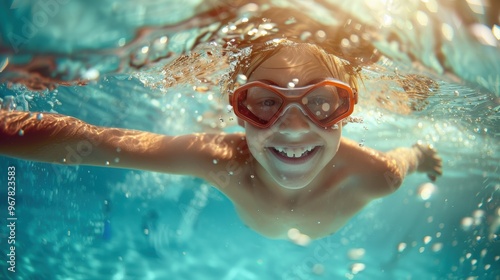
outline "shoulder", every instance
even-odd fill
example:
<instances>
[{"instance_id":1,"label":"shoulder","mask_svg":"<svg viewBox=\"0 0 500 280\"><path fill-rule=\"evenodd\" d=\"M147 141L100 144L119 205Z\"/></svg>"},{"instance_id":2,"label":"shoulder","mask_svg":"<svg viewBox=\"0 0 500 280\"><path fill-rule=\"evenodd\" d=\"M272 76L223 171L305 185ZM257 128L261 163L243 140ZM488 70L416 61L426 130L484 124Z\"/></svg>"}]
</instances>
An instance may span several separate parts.
<instances>
[{"instance_id":1,"label":"shoulder","mask_svg":"<svg viewBox=\"0 0 500 280\"><path fill-rule=\"evenodd\" d=\"M394 166L390 158L383 152L367 147L361 146L353 140L342 138L342 140L337 155L351 176L356 178L355 183L358 189L369 199L373 199L387 195L395 191L401 184L402 179L398 171Z\"/></svg>"}]
</instances>

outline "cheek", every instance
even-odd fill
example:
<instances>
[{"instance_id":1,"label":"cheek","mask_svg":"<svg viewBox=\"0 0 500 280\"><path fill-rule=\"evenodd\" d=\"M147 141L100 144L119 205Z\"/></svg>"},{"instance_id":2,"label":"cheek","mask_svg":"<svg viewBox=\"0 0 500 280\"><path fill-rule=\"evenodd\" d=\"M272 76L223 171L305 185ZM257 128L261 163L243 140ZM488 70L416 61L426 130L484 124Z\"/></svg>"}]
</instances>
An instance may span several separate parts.
<instances>
[{"instance_id":1,"label":"cheek","mask_svg":"<svg viewBox=\"0 0 500 280\"><path fill-rule=\"evenodd\" d=\"M324 139L326 139L329 144L330 148L334 149L336 152L338 149L340 144L341 136L341 128L335 130L331 130L327 132L325 131L323 134Z\"/></svg>"},{"instance_id":2,"label":"cheek","mask_svg":"<svg viewBox=\"0 0 500 280\"><path fill-rule=\"evenodd\" d=\"M251 152L253 153L257 150L259 150L262 145L262 137L260 132L256 129L247 124L245 124L245 132L248 146Z\"/></svg>"}]
</instances>

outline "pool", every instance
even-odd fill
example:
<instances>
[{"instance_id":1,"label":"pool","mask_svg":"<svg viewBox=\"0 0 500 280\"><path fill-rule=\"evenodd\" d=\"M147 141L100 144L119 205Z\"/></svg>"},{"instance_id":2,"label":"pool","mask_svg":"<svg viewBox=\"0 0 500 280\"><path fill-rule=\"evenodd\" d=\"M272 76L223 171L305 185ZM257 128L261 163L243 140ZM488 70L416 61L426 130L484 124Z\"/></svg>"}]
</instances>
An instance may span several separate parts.
<instances>
[{"instance_id":1,"label":"pool","mask_svg":"<svg viewBox=\"0 0 500 280\"><path fill-rule=\"evenodd\" d=\"M499 7L495 1L377 1L255 1L253 5L239 1L173 1L162 0L136 1L16 0L0 3L0 95L2 108L70 115L96 125L137 129L171 135L211 131L241 131L218 86L227 66L222 38L237 38L237 31L245 27L245 18L257 17L262 9L291 12L285 23L292 26L299 11L326 26L337 27L348 22L353 34L361 29L380 56L375 63L363 67L364 84L360 91L360 101L349 124L344 129L344 136L367 146L384 151L400 146L408 146L420 140L434 144L443 158L444 175L431 185L424 174L411 174L396 193L371 203L337 233L301 247L289 241L266 239L244 225L225 196L199 178L149 172L84 166L65 166L0 157L1 273L3 279L260 279L500 279L500 149L500 38ZM287 28L270 24L261 26L255 32L273 32ZM16 193L8 193L6 178L16 176ZM362 37L339 42L355 50ZM9 209L8 196L15 199L15 207ZM321 33L301 34L305 39ZM407 89L408 84L424 86Z\"/></svg>"}]
</instances>

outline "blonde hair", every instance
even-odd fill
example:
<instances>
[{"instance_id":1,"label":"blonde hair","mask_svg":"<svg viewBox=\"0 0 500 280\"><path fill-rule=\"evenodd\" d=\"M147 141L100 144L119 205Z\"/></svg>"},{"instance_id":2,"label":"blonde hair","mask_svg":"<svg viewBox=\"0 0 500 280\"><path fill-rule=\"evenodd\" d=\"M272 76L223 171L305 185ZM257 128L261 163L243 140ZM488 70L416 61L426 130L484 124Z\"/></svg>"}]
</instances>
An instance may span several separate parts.
<instances>
[{"instance_id":1,"label":"blonde hair","mask_svg":"<svg viewBox=\"0 0 500 280\"><path fill-rule=\"evenodd\" d=\"M327 68L331 77L347 83L353 88L357 89L360 78L359 69L353 66L347 61L326 52L321 48L315 44L290 41L286 39L275 39L268 42L250 46L250 53L246 55L236 55L231 62L231 67L228 79L223 87L227 90L231 90L238 85L237 78L241 73L249 78L252 74L262 63L282 50L286 49L295 50L298 56L306 52L311 54Z\"/></svg>"}]
</instances>

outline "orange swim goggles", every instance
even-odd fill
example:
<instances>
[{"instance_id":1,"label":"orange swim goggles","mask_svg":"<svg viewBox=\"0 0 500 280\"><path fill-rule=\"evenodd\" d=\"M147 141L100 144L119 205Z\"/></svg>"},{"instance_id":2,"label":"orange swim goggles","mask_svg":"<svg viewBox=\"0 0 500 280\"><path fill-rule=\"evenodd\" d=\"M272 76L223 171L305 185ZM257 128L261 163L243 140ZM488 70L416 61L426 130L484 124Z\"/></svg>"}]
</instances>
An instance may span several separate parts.
<instances>
[{"instance_id":1,"label":"orange swim goggles","mask_svg":"<svg viewBox=\"0 0 500 280\"><path fill-rule=\"evenodd\" d=\"M314 84L302 87L286 88L268 84L262 81L255 81L247 83L237 88L229 96L231 104L236 115L241 119L259 128L267 128L274 124L288 109L294 106L297 107L317 125L325 128L330 127L352 114L354 107L358 100L357 92L344 82L332 78L328 78Z\"/></svg>"}]
</instances>

